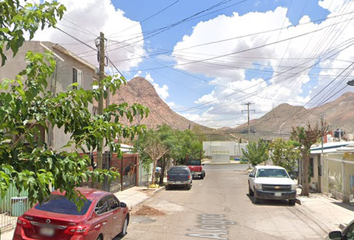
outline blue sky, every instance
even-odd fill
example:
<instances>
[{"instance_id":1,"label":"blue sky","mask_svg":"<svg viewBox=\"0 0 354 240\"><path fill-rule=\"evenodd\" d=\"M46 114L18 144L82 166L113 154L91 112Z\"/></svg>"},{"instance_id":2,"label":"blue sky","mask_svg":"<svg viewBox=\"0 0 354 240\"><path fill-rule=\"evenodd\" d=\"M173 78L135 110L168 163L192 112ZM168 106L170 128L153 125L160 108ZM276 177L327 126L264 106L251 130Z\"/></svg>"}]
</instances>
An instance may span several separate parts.
<instances>
[{"instance_id":1,"label":"blue sky","mask_svg":"<svg viewBox=\"0 0 354 240\"><path fill-rule=\"evenodd\" d=\"M251 119L260 117L282 103L312 107L325 103L325 99L333 100L351 89L345 87L347 81L354 77L349 66L354 61L352 54L352 34L354 27L353 1L349 0L205 0L134 0L127 1L111 0L96 0L78 1L60 0L69 9L60 23L61 29L73 34L82 41L92 46L95 38L102 31L107 39L107 54L117 67L128 80L136 76L144 77L152 83L160 96L173 110L191 120L206 126L217 128L225 126L234 127L247 121L247 115L241 111L246 109L244 103L251 102L256 112L251 114ZM95 54L88 48L55 30L47 30L37 35L35 39L48 40L57 42L88 61L96 65ZM109 66L108 71L115 71L114 66Z\"/></svg>"}]
</instances>

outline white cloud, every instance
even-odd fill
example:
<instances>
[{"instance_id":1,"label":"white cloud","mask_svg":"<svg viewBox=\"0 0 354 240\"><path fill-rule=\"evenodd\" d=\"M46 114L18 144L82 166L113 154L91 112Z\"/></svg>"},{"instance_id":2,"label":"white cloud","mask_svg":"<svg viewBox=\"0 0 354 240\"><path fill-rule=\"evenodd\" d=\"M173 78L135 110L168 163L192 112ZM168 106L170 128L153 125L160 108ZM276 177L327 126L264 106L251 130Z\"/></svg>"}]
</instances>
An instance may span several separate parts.
<instances>
[{"instance_id":1,"label":"white cloud","mask_svg":"<svg viewBox=\"0 0 354 240\"><path fill-rule=\"evenodd\" d=\"M177 105L173 102L167 102L167 103L170 108L173 108Z\"/></svg>"},{"instance_id":2,"label":"white cloud","mask_svg":"<svg viewBox=\"0 0 354 240\"><path fill-rule=\"evenodd\" d=\"M137 74L134 75L134 78L137 77L141 76L142 72L140 71L138 71Z\"/></svg>"},{"instance_id":3,"label":"white cloud","mask_svg":"<svg viewBox=\"0 0 354 240\"><path fill-rule=\"evenodd\" d=\"M154 83L153 85L157 92L160 97L164 100L166 100L169 95L168 91L169 89L167 85L163 85L161 88L158 84Z\"/></svg>"},{"instance_id":4,"label":"white cloud","mask_svg":"<svg viewBox=\"0 0 354 240\"><path fill-rule=\"evenodd\" d=\"M176 68L196 74L201 74L214 79L208 83L214 86L213 90L198 98L195 102L202 105L198 108L199 114L183 114L190 119L200 119L200 124L220 127L228 122L217 119L234 117L236 122L244 123L242 110L246 109L244 102L251 102L256 112L252 114L252 118L258 118L268 112L274 107L284 102L294 105L304 105L354 60L352 53L354 48L345 45L352 36L354 29L354 23L342 21L346 19L351 19L353 15L341 19L342 23L336 18L326 20L320 23L311 23L310 17L304 15L300 20L300 25L292 26L287 16L287 8L279 7L274 10L263 13L259 12L251 12L241 16L237 12L230 16L221 15L208 21L200 22L193 28L193 32L189 35L185 35L182 40L175 45L172 55L177 61ZM342 9L352 9L354 0L349 2L324 0L319 2L320 6L330 11L330 17L345 13ZM319 60L324 61L319 65L324 68L313 71L313 65ZM266 70L272 71L272 77L267 76ZM343 81L342 85L337 90L344 86L347 81ZM339 91L335 98L344 93ZM318 82L312 76L317 74ZM273 30L285 27L280 31ZM347 47L346 51L339 51ZM335 59L341 59L346 61L339 61ZM328 90L323 93L328 95ZM309 89L309 85L314 87Z\"/></svg>"},{"instance_id":5,"label":"white cloud","mask_svg":"<svg viewBox=\"0 0 354 240\"><path fill-rule=\"evenodd\" d=\"M87 0L83 1L59 0L59 2L66 6L67 10L64 15L63 19L59 22L58 27L76 38L81 40L88 45L96 49L95 43L95 39L103 32L108 40L106 50L108 56L120 71L126 71L133 67L136 67L142 60L141 56L145 54L143 47L145 41L135 41L142 35L142 31L140 23L131 20L125 17L123 11L115 8L112 4L111 0ZM95 51L65 34L53 28L36 33L35 40L48 41L58 43L76 54L80 57L97 66L97 57Z\"/></svg>"},{"instance_id":6,"label":"white cloud","mask_svg":"<svg viewBox=\"0 0 354 240\"><path fill-rule=\"evenodd\" d=\"M151 74L147 73L145 77L145 79L151 82L160 98L164 100L164 101L168 98L169 94L168 89L169 91L169 87L166 85L164 85L160 86L159 84L155 83L153 78L152 78Z\"/></svg>"}]
</instances>

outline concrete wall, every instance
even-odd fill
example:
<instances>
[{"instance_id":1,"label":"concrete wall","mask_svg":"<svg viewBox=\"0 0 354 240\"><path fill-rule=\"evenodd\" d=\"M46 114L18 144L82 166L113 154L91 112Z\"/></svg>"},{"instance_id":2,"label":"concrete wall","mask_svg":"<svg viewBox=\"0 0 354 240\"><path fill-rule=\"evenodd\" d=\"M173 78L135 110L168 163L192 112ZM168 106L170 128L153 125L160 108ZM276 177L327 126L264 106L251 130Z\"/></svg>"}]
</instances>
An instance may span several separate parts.
<instances>
[{"instance_id":1,"label":"concrete wall","mask_svg":"<svg viewBox=\"0 0 354 240\"><path fill-rule=\"evenodd\" d=\"M247 143L243 143L229 142L206 141L204 141L203 144L203 149L205 153L205 156L210 157L214 154L228 154L229 156L236 157L242 157L242 150L240 149L246 149Z\"/></svg>"},{"instance_id":2,"label":"concrete wall","mask_svg":"<svg viewBox=\"0 0 354 240\"><path fill-rule=\"evenodd\" d=\"M230 155L224 154L213 154L212 157L212 162L215 163L229 163L230 161Z\"/></svg>"}]
</instances>

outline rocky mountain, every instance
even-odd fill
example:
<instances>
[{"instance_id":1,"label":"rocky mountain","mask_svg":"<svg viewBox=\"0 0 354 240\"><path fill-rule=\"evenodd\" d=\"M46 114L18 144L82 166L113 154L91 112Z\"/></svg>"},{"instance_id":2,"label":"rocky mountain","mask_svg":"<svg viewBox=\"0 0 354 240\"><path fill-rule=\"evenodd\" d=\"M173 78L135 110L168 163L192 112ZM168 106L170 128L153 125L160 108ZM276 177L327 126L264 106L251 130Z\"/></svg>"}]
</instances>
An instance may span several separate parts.
<instances>
[{"instance_id":1,"label":"rocky mountain","mask_svg":"<svg viewBox=\"0 0 354 240\"><path fill-rule=\"evenodd\" d=\"M349 92L344 94L336 100L315 108L311 108L307 109L301 106L292 106L288 104L281 104L262 117L251 121L250 120L251 138L258 138L260 137L270 139L277 137L287 137L289 136L293 126L305 126L307 122L314 124L319 123L322 115L329 126L329 130L333 131L337 129L343 130L347 133L354 133L354 93ZM235 133L244 134L248 133L248 126L247 123L227 132Z\"/></svg>"},{"instance_id":2,"label":"rocky mountain","mask_svg":"<svg viewBox=\"0 0 354 240\"><path fill-rule=\"evenodd\" d=\"M135 124L139 122L147 126L147 128L156 128L156 126L161 125L165 123L169 125L175 129L184 130L190 128L190 129L194 126L199 126L205 130L209 129L191 121L174 112L158 95L155 89L149 81L141 77L135 77L126 84L121 86L119 90L115 95L111 96L110 103L120 103L127 102L130 106L134 103L138 103L143 105L149 108L150 112L149 117L139 120L137 118Z\"/></svg>"},{"instance_id":3,"label":"rocky mountain","mask_svg":"<svg viewBox=\"0 0 354 240\"><path fill-rule=\"evenodd\" d=\"M294 106L287 104L281 104L260 118L251 120L250 125L251 132L250 136L250 140L257 140L258 138L271 139L278 137L289 137L293 126L305 126L307 122L314 124L320 121L322 115L327 123L328 123L330 130L342 129L347 133L354 133L354 93L348 92L343 95L336 100L315 108L307 109L301 106ZM130 105L134 103L139 103L149 108L150 112L149 116L141 120L136 119L134 123L144 124L149 128L154 128L165 123L171 126L175 129L183 130L197 126L206 134L208 141L218 140L222 141L226 140L235 141L239 141L240 138L244 139L248 139L248 127L247 122L235 128L230 128L226 127L219 129L212 129L195 123L174 112L158 95L151 83L142 77L136 77L131 80L125 85L123 85L115 95L111 97L110 101L116 103L126 102Z\"/></svg>"}]
</instances>

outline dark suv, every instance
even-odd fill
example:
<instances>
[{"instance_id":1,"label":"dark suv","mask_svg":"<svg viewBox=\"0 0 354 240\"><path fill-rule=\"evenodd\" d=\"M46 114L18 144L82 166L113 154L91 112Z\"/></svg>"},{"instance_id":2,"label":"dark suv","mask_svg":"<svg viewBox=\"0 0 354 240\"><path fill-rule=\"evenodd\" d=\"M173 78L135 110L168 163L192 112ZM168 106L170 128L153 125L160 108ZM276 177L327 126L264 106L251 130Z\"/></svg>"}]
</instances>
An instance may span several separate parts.
<instances>
[{"instance_id":1,"label":"dark suv","mask_svg":"<svg viewBox=\"0 0 354 240\"><path fill-rule=\"evenodd\" d=\"M168 170L167 175L167 184L165 187L166 191L167 190L174 186L181 186L186 188L189 190L191 189L192 185L192 175L190 169L189 170L188 166L180 165L178 166L173 166Z\"/></svg>"}]
</instances>

